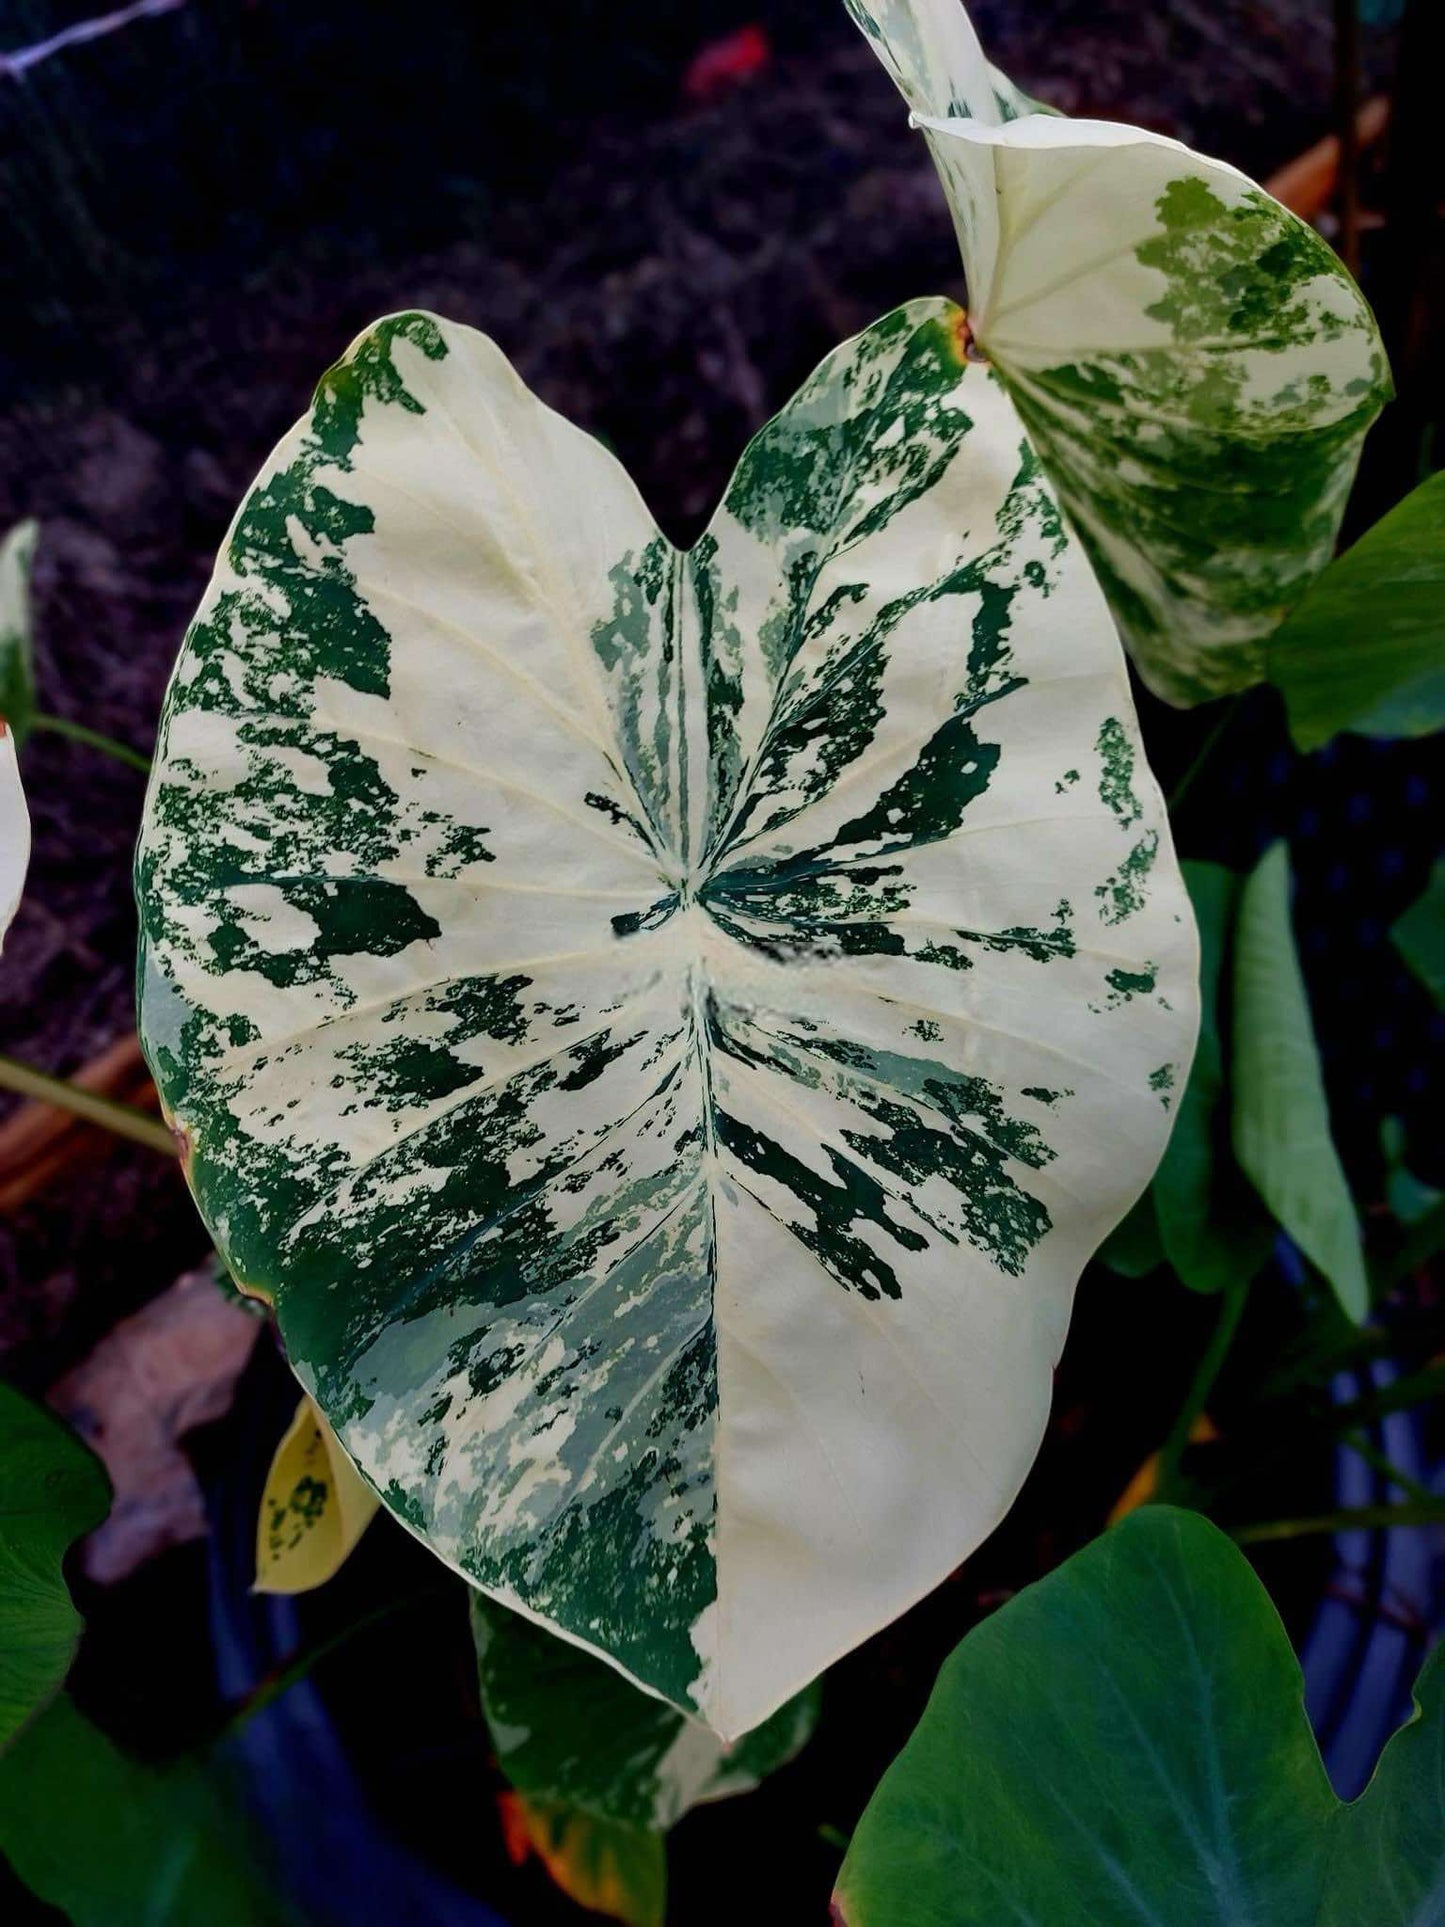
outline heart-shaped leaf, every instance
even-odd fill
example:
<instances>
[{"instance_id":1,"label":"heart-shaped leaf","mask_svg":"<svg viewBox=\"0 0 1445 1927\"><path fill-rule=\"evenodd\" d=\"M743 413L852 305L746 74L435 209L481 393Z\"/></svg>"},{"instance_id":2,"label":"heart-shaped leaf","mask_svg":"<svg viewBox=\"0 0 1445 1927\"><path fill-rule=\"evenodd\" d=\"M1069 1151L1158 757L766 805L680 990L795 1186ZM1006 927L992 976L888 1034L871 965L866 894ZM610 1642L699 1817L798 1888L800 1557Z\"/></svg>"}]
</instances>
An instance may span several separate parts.
<instances>
[{"instance_id":1,"label":"heart-shaped leaf","mask_svg":"<svg viewBox=\"0 0 1445 1927\"><path fill-rule=\"evenodd\" d=\"M1364 1794L1340 1811L1335 1823L1326 1896L1319 1927L1354 1927L1366 1921L1373 1927L1430 1927L1445 1917L1445 1647L1437 1646L1422 1668L1414 1693L1415 1710L1409 1722L1392 1737Z\"/></svg>"},{"instance_id":2,"label":"heart-shaped leaf","mask_svg":"<svg viewBox=\"0 0 1445 1927\"><path fill-rule=\"evenodd\" d=\"M728 1738L751 1730L836 1657L940 1581L1006 1511L1037 1448L1077 1272L1156 1165L1196 1028L1195 934L1105 606L997 381L963 361L958 311L933 300L901 309L834 353L747 451L710 530L687 555L670 548L612 457L536 401L485 338L418 313L389 318L355 343L245 501L172 681L139 854L143 1038L203 1211L236 1278L274 1300L291 1360L382 1499L476 1585L566 1631Z\"/></svg>"},{"instance_id":3,"label":"heart-shaped leaf","mask_svg":"<svg viewBox=\"0 0 1445 1927\"><path fill-rule=\"evenodd\" d=\"M0 1850L28 1887L76 1927L115 1927L123 1921L162 1927L306 1927L285 1899L270 1887L263 1873L265 1842L247 1828L243 1809L228 1797L223 1780L191 1759L160 1769L127 1757L62 1694L0 1759Z\"/></svg>"},{"instance_id":4,"label":"heart-shaped leaf","mask_svg":"<svg viewBox=\"0 0 1445 1927\"><path fill-rule=\"evenodd\" d=\"M73 1658L82 1625L62 1573L62 1559L72 1543L100 1524L109 1509L111 1489L103 1466L69 1428L8 1385L0 1384L0 1748L60 1689Z\"/></svg>"},{"instance_id":5,"label":"heart-shaped leaf","mask_svg":"<svg viewBox=\"0 0 1445 1927\"><path fill-rule=\"evenodd\" d=\"M1391 392L1384 355L1370 310L1334 254L1314 231L1234 169L1145 130L1114 123L1024 113L1021 100L988 68L959 0L846 0L925 131L955 216L968 283L972 337L1002 376L1065 507L1089 550L1131 653L1152 689L1186 705L1253 683L1266 674L1263 643L1331 556L1364 433Z\"/></svg>"},{"instance_id":6,"label":"heart-shaped leaf","mask_svg":"<svg viewBox=\"0 0 1445 1927\"><path fill-rule=\"evenodd\" d=\"M1415 1719L1390 1740L1368 1791L1349 1807L1334 1798L1303 1706L1303 1677L1275 1608L1240 1552L1199 1514L1146 1505L973 1630L944 1665L921 1722L875 1792L855 1832L839 1878L834 1917L845 1927L1053 1927L1066 1923L1177 1927L1425 1927L1440 1920L1444 1882L1445 1666L1437 1653L1421 1672Z\"/></svg>"}]
</instances>

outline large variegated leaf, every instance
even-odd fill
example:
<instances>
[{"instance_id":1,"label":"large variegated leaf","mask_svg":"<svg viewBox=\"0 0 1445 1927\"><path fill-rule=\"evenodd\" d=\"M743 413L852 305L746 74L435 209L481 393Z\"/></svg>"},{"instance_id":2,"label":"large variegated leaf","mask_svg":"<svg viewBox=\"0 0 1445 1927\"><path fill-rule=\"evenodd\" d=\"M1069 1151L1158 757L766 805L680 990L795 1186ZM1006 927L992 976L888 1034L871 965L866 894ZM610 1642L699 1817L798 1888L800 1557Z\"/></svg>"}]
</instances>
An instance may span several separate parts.
<instances>
[{"instance_id":1,"label":"large variegated leaf","mask_svg":"<svg viewBox=\"0 0 1445 1927\"><path fill-rule=\"evenodd\" d=\"M143 1038L203 1211L237 1279L274 1300L292 1361L385 1503L476 1585L595 1650L728 1738L752 1729L833 1659L938 1582L1003 1515L1035 1454L1077 1272L1156 1165L1196 1027L1195 934L1105 606L997 381L963 361L958 310L922 301L840 348L748 450L709 533L686 555L668 546L614 459L531 397L491 342L422 314L388 318L359 340L269 462L238 516L170 689L139 855Z\"/></svg>"},{"instance_id":2,"label":"large variegated leaf","mask_svg":"<svg viewBox=\"0 0 1445 1927\"><path fill-rule=\"evenodd\" d=\"M1330 558L1364 433L1391 391L1384 356L1369 308L1336 257L1315 232L1234 169L1138 127L1036 114L988 68L958 0L846 0L925 130L953 210L968 279L972 339L997 368L1098 571L1127 644L1148 684L1171 702L1194 703L1263 678L1265 640Z\"/></svg>"}]
</instances>

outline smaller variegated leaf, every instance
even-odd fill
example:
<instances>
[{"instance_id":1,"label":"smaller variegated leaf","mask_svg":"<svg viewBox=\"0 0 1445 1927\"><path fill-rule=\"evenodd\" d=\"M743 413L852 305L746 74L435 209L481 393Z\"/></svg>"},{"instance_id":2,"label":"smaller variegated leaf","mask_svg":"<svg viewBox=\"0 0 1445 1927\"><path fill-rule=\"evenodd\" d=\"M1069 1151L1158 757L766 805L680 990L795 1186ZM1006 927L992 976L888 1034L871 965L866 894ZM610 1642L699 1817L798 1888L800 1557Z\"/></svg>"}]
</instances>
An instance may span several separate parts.
<instances>
[{"instance_id":1,"label":"smaller variegated leaf","mask_svg":"<svg viewBox=\"0 0 1445 1927\"><path fill-rule=\"evenodd\" d=\"M728 1739L750 1732L841 1654L943 1579L1008 1509L1038 1445L1078 1271L1151 1176L1186 1072L1196 1023L1195 934L1106 606L997 379L965 361L958 310L924 300L839 347L747 450L710 529L686 555L669 546L615 459L532 397L487 339L420 313L387 318L354 344L245 500L175 671L139 850L142 1038L204 1214L237 1281L274 1303L290 1360L382 1500L474 1585L574 1638Z\"/></svg>"},{"instance_id":2,"label":"smaller variegated leaf","mask_svg":"<svg viewBox=\"0 0 1445 1927\"><path fill-rule=\"evenodd\" d=\"M595 1657L481 1595L474 1595L472 1613L482 1702L500 1767L520 1793L635 1827L665 1831L694 1805L750 1790L801 1750L816 1723L822 1689L814 1684L774 1713L761 1727L730 1744L661 1699L644 1693Z\"/></svg>"},{"instance_id":3,"label":"smaller variegated leaf","mask_svg":"<svg viewBox=\"0 0 1445 1927\"><path fill-rule=\"evenodd\" d=\"M30 818L20 774L14 733L0 721L0 948L21 901L29 862L31 841Z\"/></svg>"},{"instance_id":4,"label":"smaller variegated leaf","mask_svg":"<svg viewBox=\"0 0 1445 1927\"><path fill-rule=\"evenodd\" d=\"M1176 704L1203 701L1262 679L1265 641L1330 558L1364 434L1391 391L1374 318L1338 259L1314 231L1233 168L1138 127L1022 112L1030 104L998 83L957 0L846 0L925 131L955 217L967 278L972 339L999 372L1096 567L1127 645L1150 688Z\"/></svg>"},{"instance_id":5,"label":"smaller variegated leaf","mask_svg":"<svg viewBox=\"0 0 1445 1927\"><path fill-rule=\"evenodd\" d=\"M0 541L0 719L19 744L25 742L36 708L30 582L39 524L28 519L14 526Z\"/></svg>"},{"instance_id":6,"label":"smaller variegated leaf","mask_svg":"<svg viewBox=\"0 0 1445 1927\"><path fill-rule=\"evenodd\" d=\"M269 1593L295 1594L316 1588L336 1574L376 1513L379 1501L361 1477L312 1399L304 1395L273 1459L262 1496L257 1527L255 1591Z\"/></svg>"}]
</instances>

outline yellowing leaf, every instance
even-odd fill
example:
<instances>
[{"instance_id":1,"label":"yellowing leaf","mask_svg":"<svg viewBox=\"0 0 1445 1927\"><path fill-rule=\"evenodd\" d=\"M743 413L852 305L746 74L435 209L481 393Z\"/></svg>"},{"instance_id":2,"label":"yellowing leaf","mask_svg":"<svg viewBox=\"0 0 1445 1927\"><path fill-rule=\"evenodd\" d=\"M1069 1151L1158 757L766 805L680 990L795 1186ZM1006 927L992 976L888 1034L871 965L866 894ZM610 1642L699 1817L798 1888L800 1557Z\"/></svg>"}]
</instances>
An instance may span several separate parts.
<instances>
[{"instance_id":1,"label":"yellowing leaf","mask_svg":"<svg viewBox=\"0 0 1445 1927\"><path fill-rule=\"evenodd\" d=\"M515 1864L522 1864L529 1852L536 1854L557 1886L580 1906L623 1922L625 1927L663 1927L666 1891L665 1850L661 1833L615 1823L582 1811L509 1793L498 1799L508 1851Z\"/></svg>"},{"instance_id":2,"label":"yellowing leaf","mask_svg":"<svg viewBox=\"0 0 1445 1927\"><path fill-rule=\"evenodd\" d=\"M292 1594L319 1587L339 1570L373 1516L380 1501L361 1478L312 1400L304 1396L271 1465L258 1518L255 1591Z\"/></svg>"},{"instance_id":3,"label":"yellowing leaf","mask_svg":"<svg viewBox=\"0 0 1445 1927\"><path fill-rule=\"evenodd\" d=\"M1110 1513L1107 1522L1111 1527L1132 1512L1154 1499L1157 1491L1160 1453L1156 1451L1148 1456L1134 1474ZM1219 1437L1218 1430L1207 1413L1201 1413L1190 1428L1189 1439L1191 1444L1211 1443Z\"/></svg>"}]
</instances>

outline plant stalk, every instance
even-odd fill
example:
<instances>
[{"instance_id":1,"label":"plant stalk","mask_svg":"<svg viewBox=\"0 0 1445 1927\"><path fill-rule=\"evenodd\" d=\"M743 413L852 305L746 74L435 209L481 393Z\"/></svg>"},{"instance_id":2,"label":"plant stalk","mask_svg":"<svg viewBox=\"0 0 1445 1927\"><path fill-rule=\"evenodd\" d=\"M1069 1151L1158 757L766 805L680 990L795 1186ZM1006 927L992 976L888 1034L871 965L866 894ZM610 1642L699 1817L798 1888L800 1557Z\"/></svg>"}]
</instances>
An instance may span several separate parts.
<instances>
[{"instance_id":1,"label":"plant stalk","mask_svg":"<svg viewBox=\"0 0 1445 1927\"><path fill-rule=\"evenodd\" d=\"M1180 1466L1196 1422L1203 1412L1233 1343L1249 1292L1250 1279L1234 1279L1225 1289L1218 1319L1209 1344L1197 1368L1184 1402L1159 1453L1155 1489L1158 1499L1167 1500L1177 1484Z\"/></svg>"},{"instance_id":2,"label":"plant stalk","mask_svg":"<svg viewBox=\"0 0 1445 1927\"><path fill-rule=\"evenodd\" d=\"M30 727L35 730L45 730L99 751L135 770L148 774L151 768L150 758L109 736L66 718L44 712L33 715Z\"/></svg>"},{"instance_id":3,"label":"plant stalk","mask_svg":"<svg viewBox=\"0 0 1445 1927\"><path fill-rule=\"evenodd\" d=\"M1238 1545L1273 1543L1350 1530L1445 1524L1445 1500L1437 1499L1428 1503L1382 1504L1343 1509L1310 1517L1260 1522L1231 1529L1231 1536Z\"/></svg>"},{"instance_id":4,"label":"plant stalk","mask_svg":"<svg viewBox=\"0 0 1445 1927\"><path fill-rule=\"evenodd\" d=\"M176 1154L176 1143L165 1123L135 1107L82 1089L71 1083L0 1053L0 1088L69 1112L84 1121L171 1157Z\"/></svg>"},{"instance_id":5,"label":"plant stalk","mask_svg":"<svg viewBox=\"0 0 1445 1927\"><path fill-rule=\"evenodd\" d=\"M1197 778L1217 748L1238 713L1241 698L1237 695L1228 699L1227 705L1214 723L1188 767L1167 798L1167 810L1172 819L1192 789Z\"/></svg>"}]
</instances>

